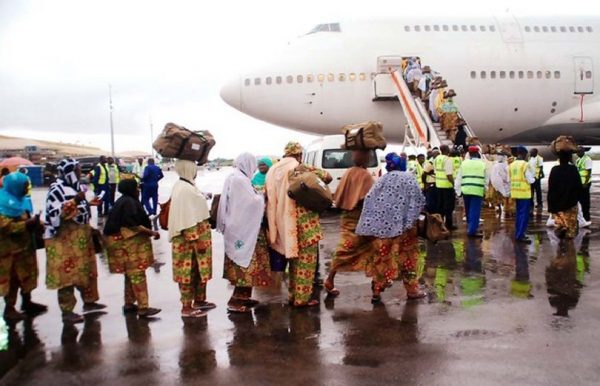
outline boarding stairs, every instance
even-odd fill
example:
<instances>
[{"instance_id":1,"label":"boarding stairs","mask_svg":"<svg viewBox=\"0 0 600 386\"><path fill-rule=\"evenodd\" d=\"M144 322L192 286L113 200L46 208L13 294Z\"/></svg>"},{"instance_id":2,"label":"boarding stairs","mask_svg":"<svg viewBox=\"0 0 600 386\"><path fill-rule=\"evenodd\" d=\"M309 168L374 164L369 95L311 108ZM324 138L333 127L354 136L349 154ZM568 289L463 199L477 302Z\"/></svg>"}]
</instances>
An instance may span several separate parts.
<instances>
[{"instance_id":1,"label":"boarding stairs","mask_svg":"<svg viewBox=\"0 0 600 386\"><path fill-rule=\"evenodd\" d=\"M452 147L453 143L447 136L446 132L442 130L440 124L432 121L429 114L420 98L413 95L410 91L407 84L402 75L399 68L388 67L387 71L376 73L374 80L374 94L373 101L399 101L401 105L403 113L407 122L405 133L403 148L409 147L430 149L444 144ZM465 129L468 137L475 137L474 133L467 123ZM459 117L466 121L459 112Z\"/></svg>"}]
</instances>

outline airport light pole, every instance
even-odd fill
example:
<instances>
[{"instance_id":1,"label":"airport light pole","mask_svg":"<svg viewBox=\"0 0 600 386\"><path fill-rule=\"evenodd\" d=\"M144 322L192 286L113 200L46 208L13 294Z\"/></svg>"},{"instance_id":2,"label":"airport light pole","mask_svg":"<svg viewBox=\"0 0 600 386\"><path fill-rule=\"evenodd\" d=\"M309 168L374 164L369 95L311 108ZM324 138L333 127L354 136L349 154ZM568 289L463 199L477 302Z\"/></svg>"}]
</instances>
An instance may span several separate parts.
<instances>
[{"instance_id":1,"label":"airport light pole","mask_svg":"<svg viewBox=\"0 0 600 386\"><path fill-rule=\"evenodd\" d=\"M115 156L114 133L113 119L113 115L112 94L112 87L110 83L108 84L109 92L109 104L110 124L111 144L111 154L114 159Z\"/></svg>"},{"instance_id":2,"label":"airport light pole","mask_svg":"<svg viewBox=\"0 0 600 386\"><path fill-rule=\"evenodd\" d=\"M150 153L152 157L154 154L153 143L154 139L153 132L153 125L152 118L150 115L150 123L149 121L150 129Z\"/></svg>"}]
</instances>

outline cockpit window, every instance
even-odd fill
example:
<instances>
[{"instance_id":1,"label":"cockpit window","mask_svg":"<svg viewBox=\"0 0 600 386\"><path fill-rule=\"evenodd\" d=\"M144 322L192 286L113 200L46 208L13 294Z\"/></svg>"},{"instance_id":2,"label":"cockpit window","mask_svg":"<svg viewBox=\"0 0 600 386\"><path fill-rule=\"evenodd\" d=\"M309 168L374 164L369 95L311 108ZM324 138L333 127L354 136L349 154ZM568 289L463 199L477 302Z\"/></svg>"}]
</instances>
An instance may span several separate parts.
<instances>
[{"instance_id":1,"label":"cockpit window","mask_svg":"<svg viewBox=\"0 0 600 386\"><path fill-rule=\"evenodd\" d=\"M321 32L341 32L340 24L338 23L330 23L328 24L320 24L314 27L308 34L311 34Z\"/></svg>"}]
</instances>

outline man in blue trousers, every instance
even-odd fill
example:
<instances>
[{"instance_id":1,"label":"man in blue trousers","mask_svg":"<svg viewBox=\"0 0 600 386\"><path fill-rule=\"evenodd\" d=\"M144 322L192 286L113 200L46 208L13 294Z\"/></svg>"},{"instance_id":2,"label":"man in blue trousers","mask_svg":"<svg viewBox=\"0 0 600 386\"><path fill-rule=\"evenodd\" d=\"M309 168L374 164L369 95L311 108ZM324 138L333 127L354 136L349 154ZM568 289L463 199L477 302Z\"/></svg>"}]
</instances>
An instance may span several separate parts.
<instances>
[{"instance_id":1,"label":"man in blue trousers","mask_svg":"<svg viewBox=\"0 0 600 386\"><path fill-rule=\"evenodd\" d=\"M513 161L509 166L509 177L511 185L511 198L515 200L516 206L515 233L515 239L519 242L529 243L532 241L526 235L529 218L529 212L531 204L531 186L535 181L535 176L533 171L527 161L525 161L528 153L524 146L520 146L516 148L517 156L517 160Z\"/></svg>"},{"instance_id":2,"label":"man in blue trousers","mask_svg":"<svg viewBox=\"0 0 600 386\"><path fill-rule=\"evenodd\" d=\"M476 238L482 238L483 234L478 231L479 224L483 199L488 182L485 162L482 160L477 146L470 146L468 149L470 157L462 162L455 182L455 189L458 195L463 195L467 224L467 233L469 237Z\"/></svg>"},{"instance_id":3,"label":"man in blue trousers","mask_svg":"<svg viewBox=\"0 0 600 386\"><path fill-rule=\"evenodd\" d=\"M142 203L149 215L154 216L157 214L158 198L158 183L163 177L162 171L155 163L154 159L150 158L148 161L142 177Z\"/></svg>"}]
</instances>

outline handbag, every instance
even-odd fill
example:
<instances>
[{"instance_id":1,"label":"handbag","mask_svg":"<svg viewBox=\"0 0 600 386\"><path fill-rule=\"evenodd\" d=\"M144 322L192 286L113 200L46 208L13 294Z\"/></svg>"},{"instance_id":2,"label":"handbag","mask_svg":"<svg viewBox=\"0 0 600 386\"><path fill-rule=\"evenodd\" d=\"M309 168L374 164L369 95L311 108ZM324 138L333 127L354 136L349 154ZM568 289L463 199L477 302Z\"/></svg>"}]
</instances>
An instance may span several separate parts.
<instances>
[{"instance_id":1,"label":"handbag","mask_svg":"<svg viewBox=\"0 0 600 386\"><path fill-rule=\"evenodd\" d=\"M169 197L169 200L164 203L159 203L160 209L160 211L158 217L158 221L160 228L164 230L168 230L169 212L170 208L171 200Z\"/></svg>"},{"instance_id":2,"label":"handbag","mask_svg":"<svg viewBox=\"0 0 600 386\"><path fill-rule=\"evenodd\" d=\"M442 217L440 214L433 214L422 212L419 217L417 223L417 228L418 236L422 238L430 241L435 242L445 239L451 234L446 227Z\"/></svg>"}]
</instances>

